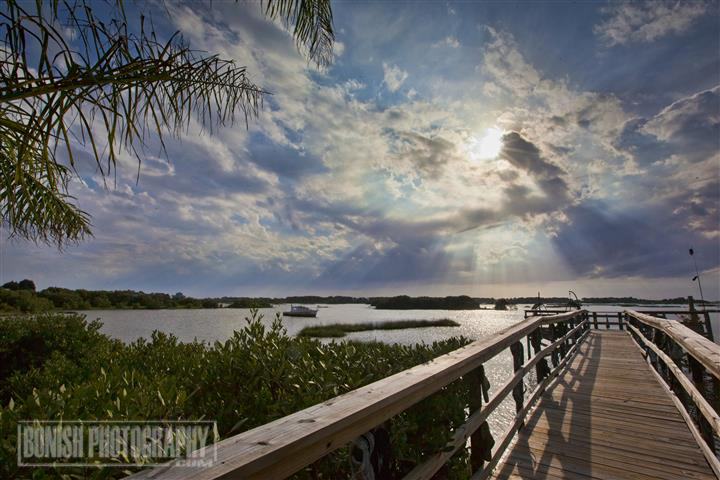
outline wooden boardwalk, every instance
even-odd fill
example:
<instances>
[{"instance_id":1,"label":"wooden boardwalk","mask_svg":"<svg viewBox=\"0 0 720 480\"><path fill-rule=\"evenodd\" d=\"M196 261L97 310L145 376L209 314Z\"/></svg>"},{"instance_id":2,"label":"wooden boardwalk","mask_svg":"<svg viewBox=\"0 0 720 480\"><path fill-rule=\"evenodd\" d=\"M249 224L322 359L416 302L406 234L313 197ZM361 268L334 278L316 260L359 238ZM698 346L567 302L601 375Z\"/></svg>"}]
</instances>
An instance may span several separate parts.
<instances>
[{"instance_id":1,"label":"wooden boardwalk","mask_svg":"<svg viewBox=\"0 0 720 480\"><path fill-rule=\"evenodd\" d=\"M492 478L501 479L629 479L716 479L698 444L668 392L660 383L627 332L592 330L567 369L544 394Z\"/></svg>"},{"instance_id":2,"label":"wooden boardwalk","mask_svg":"<svg viewBox=\"0 0 720 480\"><path fill-rule=\"evenodd\" d=\"M330 478L401 478L385 468L393 463L378 461L393 456L392 445L371 447L377 435L389 437L387 424L396 416L431 395L440 394L444 386L460 380L467 385L467 415L463 424L455 427L447 445L440 450L426 452L422 462L403 474L402 480L434 480L457 451L469 447L469 469L473 479L638 479L643 480L720 479L720 462L714 453L720 430L720 379L720 346L676 320L660 318L628 310L598 320L597 312L580 310L557 314L532 316L452 352L334 398L217 442L211 464L189 466L181 459L134 475L133 480L282 480L349 445L350 453L362 466L363 472L342 471ZM501 437L493 438L487 419L509 397L515 402L516 416ZM503 383L490 385L483 365L508 349L514 373ZM524 391L524 380L533 371L540 380L531 391ZM637 342L649 351L654 365L647 364ZM670 393L667 384L671 384L683 400ZM200 458L206 451L199 451L190 458Z\"/></svg>"}]
</instances>

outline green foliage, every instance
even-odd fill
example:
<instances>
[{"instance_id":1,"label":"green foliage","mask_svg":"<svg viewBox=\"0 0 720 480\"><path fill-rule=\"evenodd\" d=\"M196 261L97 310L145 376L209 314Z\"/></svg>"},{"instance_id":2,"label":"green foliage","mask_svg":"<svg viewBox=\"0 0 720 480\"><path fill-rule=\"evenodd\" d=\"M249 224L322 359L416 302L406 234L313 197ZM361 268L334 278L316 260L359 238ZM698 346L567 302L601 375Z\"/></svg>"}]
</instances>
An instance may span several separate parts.
<instances>
[{"instance_id":1,"label":"green foliage","mask_svg":"<svg viewBox=\"0 0 720 480\"><path fill-rule=\"evenodd\" d=\"M99 321L87 322L81 314L42 314L38 315L0 317L0 331L2 340L0 344L0 401L5 402L9 400L8 379L13 374L23 377L31 370L41 367L53 354L61 356L74 363L81 363L87 360L89 355L96 347L101 348L114 343L107 337L99 333L101 325Z\"/></svg>"},{"instance_id":2,"label":"green foliage","mask_svg":"<svg viewBox=\"0 0 720 480\"><path fill-rule=\"evenodd\" d=\"M29 279L25 279L18 282L12 281L6 283L0 287L1 288L5 288L11 290L26 290L35 291L36 289L35 285L33 281Z\"/></svg>"},{"instance_id":3,"label":"green foliage","mask_svg":"<svg viewBox=\"0 0 720 480\"><path fill-rule=\"evenodd\" d=\"M219 303L217 299L198 299L177 295L171 296L164 293L148 293L129 290L119 291L91 291L82 289L74 290L56 287L51 287L36 293L34 289L34 283L27 279L20 282L9 282L0 288L0 312L11 312L34 313L56 309L65 310L112 309L161 309L184 308L219 308ZM241 308L266 307L262 302L255 302L250 299L250 305Z\"/></svg>"},{"instance_id":4,"label":"green foliage","mask_svg":"<svg viewBox=\"0 0 720 480\"><path fill-rule=\"evenodd\" d=\"M271 300L275 303L298 304L365 304L369 303L368 299L364 297L338 296L313 296L307 295L305 296L291 296L283 298L278 298Z\"/></svg>"},{"instance_id":5,"label":"green foliage","mask_svg":"<svg viewBox=\"0 0 720 480\"><path fill-rule=\"evenodd\" d=\"M268 300L264 299L243 298L239 298L234 300L229 304L227 308L238 308L242 309L255 308L272 308L273 306Z\"/></svg>"},{"instance_id":6,"label":"green foliage","mask_svg":"<svg viewBox=\"0 0 720 480\"><path fill-rule=\"evenodd\" d=\"M507 310L509 302L505 299L501 298L495 301L494 308L496 310Z\"/></svg>"},{"instance_id":7,"label":"green foliage","mask_svg":"<svg viewBox=\"0 0 720 480\"><path fill-rule=\"evenodd\" d=\"M6 369L5 394L0 405L0 477L57 478L60 474L76 475L80 478L115 478L123 476L122 469L36 469L30 472L16 468L16 445L17 421L27 419L209 419L217 421L221 437L226 438L427 361L463 346L467 341L461 338L425 345L408 346L348 342L324 344L312 339L288 337L278 315L270 328L264 326L255 310L246 326L227 341L209 345L202 343L180 343L174 336L155 332L150 341L140 340L128 345L111 340L97 332L99 323L87 323L78 315L51 315L5 318L0 323L0 340L5 358L16 355L24 359ZM392 468L400 478L427 455L442 449L449 439L450 431L464 422L468 393L464 382L454 382L388 422L392 443ZM297 478L347 478L350 474L346 448L342 448L298 474ZM463 448L448 466L445 478L467 478L467 452ZM42 351L35 349L30 338L42 338Z\"/></svg>"},{"instance_id":8,"label":"green foliage","mask_svg":"<svg viewBox=\"0 0 720 480\"><path fill-rule=\"evenodd\" d=\"M461 324L449 319L438 319L436 320L405 320L368 323L338 324L320 325L304 327L298 334L299 336L314 337L344 337L346 333L363 331L404 329L415 328L438 327L457 327Z\"/></svg>"},{"instance_id":9,"label":"green foliage","mask_svg":"<svg viewBox=\"0 0 720 480\"><path fill-rule=\"evenodd\" d=\"M4 288L0 288L0 312L29 313L36 313L50 310L54 308L53 303L47 299L37 296L32 290L11 290Z\"/></svg>"}]
</instances>

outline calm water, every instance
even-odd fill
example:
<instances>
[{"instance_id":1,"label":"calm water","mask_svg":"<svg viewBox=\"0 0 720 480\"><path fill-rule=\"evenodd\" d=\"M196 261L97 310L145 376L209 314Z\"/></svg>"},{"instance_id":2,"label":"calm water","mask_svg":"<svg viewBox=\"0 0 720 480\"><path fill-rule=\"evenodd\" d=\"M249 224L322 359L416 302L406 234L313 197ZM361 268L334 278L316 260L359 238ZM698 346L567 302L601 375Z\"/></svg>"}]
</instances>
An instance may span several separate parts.
<instances>
[{"instance_id":1,"label":"calm water","mask_svg":"<svg viewBox=\"0 0 720 480\"><path fill-rule=\"evenodd\" d=\"M376 310L367 305L347 304L343 305L332 305L320 309L317 318L284 317L283 323L289 335L294 335L305 326L336 323L380 322L389 320L430 319L449 318L459 323L460 327L438 327L398 330L384 330L350 333L344 339L365 341L372 340L403 344L428 343L461 335L472 340L480 339L523 320L523 309L530 306L519 305L517 310L500 311L486 310L453 311L439 310ZM233 331L243 328L249 309L199 309L195 310L130 310L84 311L88 319L99 318L103 323L102 332L129 343L141 337L148 338L156 330L174 334L182 341L198 340L208 342L223 341L232 336ZM506 350L485 364L487 375L491 385L491 392L506 382L512 374L512 360L510 352ZM494 437L498 438L511 422L515 413L513 400L509 397L492 415L489 420ZM289 305L279 305L274 308L259 310L264 316L264 323L269 326L276 314L289 309ZM621 311L629 307L600 305L585 307L592 311ZM653 308L642 306L642 310L662 310L683 309L687 307L666 305ZM719 332L717 314L713 319L713 330Z\"/></svg>"},{"instance_id":2,"label":"calm water","mask_svg":"<svg viewBox=\"0 0 720 480\"><path fill-rule=\"evenodd\" d=\"M496 332L523 319L523 309L527 305L520 305L517 310L500 311L484 310L451 311L443 310L376 310L367 305L348 304L344 305L332 305L320 309L317 318L283 317L283 325L292 336L305 326L338 323L380 322L389 320L432 319L449 318L459 323L461 327L435 327L416 329L357 332L348 334L346 339L361 340L376 340L391 343L412 344L422 342L428 343L461 335L474 340ZM174 334L182 341L200 340L208 342L223 341L231 337L234 330L243 328L249 309L196 309L192 310L96 310L79 312L91 319L99 318L103 323L102 332L129 343L141 337L148 338L156 330ZM279 305L271 309L260 309L268 326L276 314L289 309L289 305ZM591 311L622 311L629 307L606 305L592 305L584 307ZM679 306L636 307L643 310L670 310L687 308ZM720 325L717 315L713 315L713 329L720 337Z\"/></svg>"}]
</instances>

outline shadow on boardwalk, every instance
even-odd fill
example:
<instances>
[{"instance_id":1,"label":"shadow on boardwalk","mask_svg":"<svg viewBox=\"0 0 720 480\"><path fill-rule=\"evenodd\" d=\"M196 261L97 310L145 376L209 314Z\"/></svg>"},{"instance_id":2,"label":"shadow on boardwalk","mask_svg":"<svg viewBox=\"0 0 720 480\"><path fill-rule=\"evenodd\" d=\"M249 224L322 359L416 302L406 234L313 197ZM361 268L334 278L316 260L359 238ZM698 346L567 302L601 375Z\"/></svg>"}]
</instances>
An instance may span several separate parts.
<instances>
[{"instance_id":1,"label":"shadow on boardwalk","mask_svg":"<svg viewBox=\"0 0 720 480\"><path fill-rule=\"evenodd\" d=\"M498 469L495 478L507 478L511 476L527 479L557 479L550 466L559 463L565 471L567 457L562 456L572 452L572 463L590 463L591 449L589 444L574 441L576 436L583 437L587 427L581 419L574 418L573 397L579 395L587 396L592 393L597 374L598 363L592 361L587 354L588 350L592 350L594 354L599 354L602 348L600 336L590 335L571 364L549 390L543 394L541 402L528 419L508 457L502 467ZM553 396L555 392L560 392L560 399ZM570 464L566 470L574 470ZM528 432L533 432L532 440Z\"/></svg>"},{"instance_id":2,"label":"shadow on boardwalk","mask_svg":"<svg viewBox=\"0 0 720 480\"><path fill-rule=\"evenodd\" d=\"M665 388L660 384L627 332L615 331L592 331L567 369L546 392L493 477L497 479L582 479L615 480L631 478L641 480L716 479L699 446Z\"/></svg>"}]
</instances>

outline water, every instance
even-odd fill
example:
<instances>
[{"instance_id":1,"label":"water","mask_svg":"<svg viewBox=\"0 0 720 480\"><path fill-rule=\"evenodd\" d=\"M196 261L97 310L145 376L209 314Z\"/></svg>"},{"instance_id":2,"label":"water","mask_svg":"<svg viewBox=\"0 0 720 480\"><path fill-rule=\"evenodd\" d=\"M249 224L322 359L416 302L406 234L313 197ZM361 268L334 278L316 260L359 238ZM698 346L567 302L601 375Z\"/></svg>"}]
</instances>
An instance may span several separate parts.
<instances>
[{"instance_id":1,"label":"water","mask_svg":"<svg viewBox=\"0 0 720 480\"><path fill-rule=\"evenodd\" d=\"M477 340L497 332L524 319L523 310L530 305L519 305L517 310L498 311L492 310L377 310L365 304L328 305L320 309L317 318L283 317L283 323L289 335L294 335L305 326L338 323L359 323L395 320L427 320L449 318L459 323L460 327L434 327L398 330L381 330L349 333L345 338L322 341L371 340L403 344L429 343L457 336L463 336L471 340ZM197 340L212 343L229 339L235 330L243 328L250 313L248 309L195 309L189 310L99 310L79 312L86 314L89 320L99 318L103 323L102 332L126 342L131 342L139 338L149 338L154 330L175 334L182 342ZM493 393L512 376L512 358L507 348L485 364L485 370ZM514 419L515 409L512 397L508 396L489 418L492 433L497 440ZM584 307L591 311L622 311L629 308L639 310L685 310L687 306L671 305L632 307L612 305L592 305ZM276 314L289 309L289 305L278 305L273 308L260 310L264 317L263 322L269 326ZM713 330L720 336L718 317L715 313L712 317ZM526 377L527 393L534 387L532 374Z\"/></svg>"},{"instance_id":2,"label":"water","mask_svg":"<svg viewBox=\"0 0 720 480\"><path fill-rule=\"evenodd\" d=\"M329 305L320 309L317 318L283 317L283 323L289 335L294 335L305 326L338 323L378 322L392 320L423 319L427 320L449 318L459 323L460 327L433 327L413 329L354 332L341 339L327 341L357 340L364 341L374 340L402 344L429 343L457 336L475 340L485 337L523 320L523 307L506 311L484 310L455 311L449 310L377 310L365 304ZM149 338L154 330L172 333L182 341L198 340L212 343L229 339L235 330L242 328L250 311L245 309L195 309L191 310L98 310L79 312L86 314L89 320L99 318L103 323L102 332L126 342L131 342L139 338ZM512 357L507 349L485 364L485 371L491 386L491 392L505 383L512 374ZM489 419L493 434L498 438L513 419L515 412L513 400L510 395L496 410ZM289 309L289 305L279 305L271 309L260 309L265 324L269 326L276 314Z\"/></svg>"},{"instance_id":3,"label":"water","mask_svg":"<svg viewBox=\"0 0 720 480\"><path fill-rule=\"evenodd\" d=\"M411 344L423 342L428 343L461 335L472 340L477 340L523 320L523 310L528 305L519 305L517 310L498 311L492 310L377 310L365 304L347 304L343 305L332 305L320 309L317 318L283 317L283 323L289 335L294 335L305 326L338 323L380 322L391 320L427 320L449 318L459 323L461 327L432 327L416 329L367 331L350 333L344 338L363 341L376 340L390 343ZM81 312L91 319L99 318L103 323L102 332L128 343L139 338L149 338L154 330L172 333L182 341L196 340L210 342L227 340L235 330L243 328L250 311L246 309L195 309L191 310L94 310ZM591 311L622 311L629 308L640 310L685 310L688 306L672 305L629 307L613 305L592 305L584 307ZM279 305L274 308L260 310L264 317L264 323L269 326L276 314L289 309L289 305ZM711 317L716 336L720 337L720 321L714 313Z\"/></svg>"},{"instance_id":4,"label":"water","mask_svg":"<svg viewBox=\"0 0 720 480\"><path fill-rule=\"evenodd\" d=\"M458 311L438 310L377 310L365 304L348 304L344 305L332 305L320 309L317 318L283 317L283 324L289 335L294 335L305 326L339 323L381 322L390 320L435 319L449 318L459 323L461 327L432 327L416 329L367 331L350 333L345 339L368 341L375 340L391 343L411 344L423 342L428 343L461 335L474 340L496 332L523 319L523 309L505 311L483 310ZM174 334L182 341L196 340L210 342L228 340L235 330L243 328L251 311L244 309L194 309L190 310L97 310L81 312L89 319L99 318L103 323L102 332L128 343L142 337L147 339L156 330ZM264 317L263 322L269 326L276 314L289 309L289 305L279 305L274 308L259 310Z\"/></svg>"}]
</instances>

